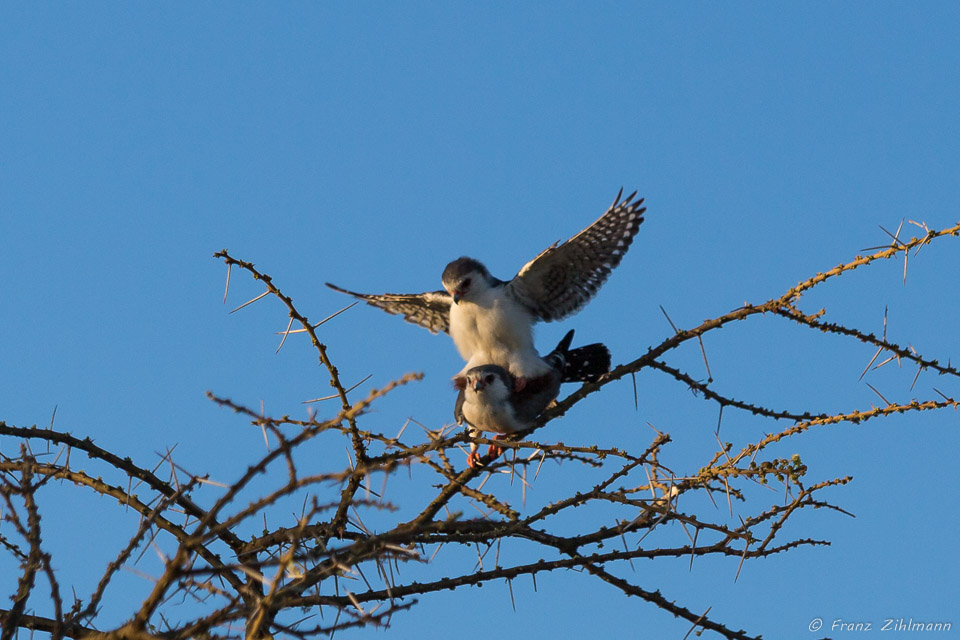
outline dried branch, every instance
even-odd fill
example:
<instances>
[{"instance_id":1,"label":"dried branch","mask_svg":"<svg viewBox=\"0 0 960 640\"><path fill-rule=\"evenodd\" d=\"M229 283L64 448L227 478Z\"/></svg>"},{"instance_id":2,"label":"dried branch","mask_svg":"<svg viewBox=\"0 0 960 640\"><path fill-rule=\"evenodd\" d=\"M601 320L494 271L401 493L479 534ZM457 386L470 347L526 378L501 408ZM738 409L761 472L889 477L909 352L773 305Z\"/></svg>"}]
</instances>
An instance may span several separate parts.
<instances>
[{"instance_id":1,"label":"dried branch","mask_svg":"<svg viewBox=\"0 0 960 640\"><path fill-rule=\"evenodd\" d=\"M233 265L265 285L265 290L237 310L264 298L280 299L288 321L281 345L294 333L308 333L340 405L325 418L293 419L288 415L275 416L212 393L211 402L238 414L264 434L269 450L243 462L235 480L207 502L192 497L198 485L212 480L182 471L168 450L159 463L170 466L171 480L86 440L55 430L0 424L0 437L22 442L19 457L0 457L0 496L5 529L0 536L0 549L20 566L10 607L0 611L0 640L14 637L19 629L44 631L54 638L142 639L313 638L351 628L389 626L393 615L411 609L421 597L444 590L505 580L513 600L513 579L571 568L690 623L690 629L736 640L755 637L669 599L651 585L620 577L617 568L640 558L690 558L713 556L728 558L732 575L754 559L830 544L807 536L782 540L788 521L800 528L814 510L847 513L823 496L851 478L808 479L808 468L799 457L773 457L770 446L816 427L859 424L899 414L957 408L960 402L938 390L939 399L893 402L837 413L777 409L718 390L708 365L702 336L735 322L771 316L877 348L869 370L882 352L956 380L959 369L863 330L823 320L824 310L810 316L798 310L798 301L808 291L836 277L960 233L960 224L906 241L891 233L893 244L809 278L762 304L749 304L682 330L668 317L673 333L638 357L578 389L544 412L532 430L495 443L507 452L482 468L463 468L465 442L492 443L443 426L412 435L386 436L366 414L374 402L421 376L410 373L353 402L349 396L360 383L346 388L315 330L347 309L342 309L313 324L265 273L224 251L214 254L228 266L227 297ZM779 426L759 438L736 435L737 446L717 440L717 450L695 467L675 462L670 434L655 431L646 448L598 447L588 442L552 443L533 439L534 432L615 380L646 370L679 382L721 409L740 410ZM36 492L52 479L66 480L78 490L105 496L139 516L128 541L100 575L86 603L78 599L64 612L58 581L41 539L41 508ZM131 603L127 620L104 619L100 606L120 569L130 564L136 550L163 546L163 569L142 601ZM567 474L575 490L536 486L545 502L532 509L512 504L499 488L508 482L524 496L548 461L574 463ZM297 465L306 444L322 436L348 448L349 463L306 473ZM419 502L406 490L385 498L386 481L405 468L429 477L430 498ZM696 339L708 374L705 383L669 363L678 349ZM35 440L64 449L65 457L39 463L28 448ZM278 504L302 500L300 513L278 525ZM727 501L726 509L700 510L694 496ZM773 484L779 486L777 505L755 496ZM50 585L49 598L41 602L36 590L38 575ZM195 604L188 615L172 606L185 598ZM443 578L422 567L440 564ZM76 466L77 453L95 470ZM458 546L469 554L445 554ZM379 493L371 478L384 482Z\"/></svg>"}]
</instances>

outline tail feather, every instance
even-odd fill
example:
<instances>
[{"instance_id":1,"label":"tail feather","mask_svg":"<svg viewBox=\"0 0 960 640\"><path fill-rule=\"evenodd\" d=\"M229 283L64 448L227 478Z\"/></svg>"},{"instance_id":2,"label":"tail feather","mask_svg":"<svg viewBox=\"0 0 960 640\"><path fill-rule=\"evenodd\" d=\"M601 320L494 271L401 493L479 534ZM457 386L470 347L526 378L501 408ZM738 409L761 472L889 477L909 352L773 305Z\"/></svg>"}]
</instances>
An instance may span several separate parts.
<instances>
[{"instance_id":1,"label":"tail feather","mask_svg":"<svg viewBox=\"0 0 960 640\"><path fill-rule=\"evenodd\" d=\"M611 360L610 352L604 344L597 343L574 349L569 349L575 331L571 330L564 337L553 351L544 359L553 367L561 372L561 382L592 382L609 371Z\"/></svg>"},{"instance_id":2,"label":"tail feather","mask_svg":"<svg viewBox=\"0 0 960 640\"><path fill-rule=\"evenodd\" d=\"M593 382L610 370L611 356L608 348L600 342L568 351L565 357L566 365L562 373L562 382Z\"/></svg>"},{"instance_id":3,"label":"tail feather","mask_svg":"<svg viewBox=\"0 0 960 640\"><path fill-rule=\"evenodd\" d=\"M565 355L569 350L570 346L572 342L575 331L571 329L561 340L557 345L552 353Z\"/></svg>"}]
</instances>

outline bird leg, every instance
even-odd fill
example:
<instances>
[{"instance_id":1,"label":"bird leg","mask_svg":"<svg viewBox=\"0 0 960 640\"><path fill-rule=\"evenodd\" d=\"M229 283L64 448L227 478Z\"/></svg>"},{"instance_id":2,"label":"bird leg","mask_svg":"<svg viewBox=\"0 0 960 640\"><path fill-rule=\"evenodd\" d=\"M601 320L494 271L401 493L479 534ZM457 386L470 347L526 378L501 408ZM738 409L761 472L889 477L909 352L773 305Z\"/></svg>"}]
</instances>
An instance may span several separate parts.
<instances>
[{"instance_id":1,"label":"bird leg","mask_svg":"<svg viewBox=\"0 0 960 640\"><path fill-rule=\"evenodd\" d=\"M496 445L490 445L487 452L487 456L492 460L500 456L503 452L503 448ZM497 434L492 438L495 440L500 440L506 438L505 434Z\"/></svg>"},{"instance_id":2,"label":"bird leg","mask_svg":"<svg viewBox=\"0 0 960 640\"><path fill-rule=\"evenodd\" d=\"M481 456L478 453L478 447L476 443L471 442L469 446L470 448L470 452L467 457L467 462L468 466L472 469L482 466Z\"/></svg>"},{"instance_id":3,"label":"bird leg","mask_svg":"<svg viewBox=\"0 0 960 640\"><path fill-rule=\"evenodd\" d=\"M481 457L478 452L478 446L474 443L470 443L470 452L467 457L467 464L471 469L485 466L485 460L493 460L500 456L503 451L502 447L495 445L489 445L486 456ZM506 434L498 434L492 437L495 440L504 439Z\"/></svg>"}]
</instances>

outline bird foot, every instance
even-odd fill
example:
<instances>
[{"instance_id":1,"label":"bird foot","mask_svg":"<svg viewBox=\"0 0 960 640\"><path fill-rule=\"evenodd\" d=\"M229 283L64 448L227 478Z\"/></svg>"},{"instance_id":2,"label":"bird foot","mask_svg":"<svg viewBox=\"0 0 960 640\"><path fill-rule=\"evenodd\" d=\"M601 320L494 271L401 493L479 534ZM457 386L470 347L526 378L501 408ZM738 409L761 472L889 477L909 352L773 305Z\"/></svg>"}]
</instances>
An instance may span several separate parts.
<instances>
[{"instance_id":1,"label":"bird foot","mask_svg":"<svg viewBox=\"0 0 960 640\"><path fill-rule=\"evenodd\" d=\"M483 463L482 458L478 452L478 448L477 444L470 442L470 451L467 458L467 464L469 468L474 469L484 466Z\"/></svg>"},{"instance_id":2,"label":"bird foot","mask_svg":"<svg viewBox=\"0 0 960 640\"><path fill-rule=\"evenodd\" d=\"M471 450L467 457L467 464L469 468L474 469L485 466L486 461L491 461L502 455L503 448L496 445L490 445L485 456L480 456L476 444L471 444ZM492 437L496 440L505 438L505 434L498 434Z\"/></svg>"},{"instance_id":3,"label":"bird foot","mask_svg":"<svg viewBox=\"0 0 960 640\"><path fill-rule=\"evenodd\" d=\"M491 460L495 459L500 456L503 452L503 448L496 445L490 445L488 448L487 455ZM498 434L493 436L493 440L500 440L506 437L504 434Z\"/></svg>"},{"instance_id":4,"label":"bird foot","mask_svg":"<svg viewBox=\"0 0 960 640\"><path fill-rule=\"evenodd\" d=\"M467 464L469 468L473 469L478 468L484 466L481 457L477 451L473 451L468 454L467 460Z\"/></svg>"}]
</instances>

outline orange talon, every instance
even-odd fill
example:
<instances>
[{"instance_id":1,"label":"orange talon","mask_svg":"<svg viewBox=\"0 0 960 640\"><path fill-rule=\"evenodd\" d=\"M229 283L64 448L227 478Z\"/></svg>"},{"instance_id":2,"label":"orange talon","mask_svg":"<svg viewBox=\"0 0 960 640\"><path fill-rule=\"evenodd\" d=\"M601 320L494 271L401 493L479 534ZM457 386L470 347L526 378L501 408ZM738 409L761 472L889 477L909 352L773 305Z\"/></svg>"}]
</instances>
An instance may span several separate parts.
<instances>
[{"instance_id":1,"label":"orange talon","mask_svg":"<svg viewBox=\"0 0 960 640\"><path fill-rule=\"evenodd\" d=\"M483 465L480 455L475 451L469 453L467 459L467 463L468 467L472 469L484 466Z\"/></svg>"},{"instance_id":2,"label":"orange talon","mask_svg":"<svg viewBox=\"0 0 960 640\"><path fill-rule=\"evenodd\" d=\"M483 466L482 459L478 452L478 446L474 443L471 442L469 446L470 446L470 451L467 457L467 464L469 468L474 469Z\"/></svg>"},{"instance_id":3,"label":"orange talon","mask_svg":"<svg viewBox=\"0 0 960 640\"><path fill-rule=\"evenodd\" d=\"M488 449L487 456L494 459L500 456L503 452L503 448L496 445L490 445ZM506 438L504 434L498 434L492 437L495 440L502 439Z\"/></svg>"},{"instance_id":4,"label":"orange talon","mask_svg":"<svg viewBox=\"0 0 960 640\"><path fill-rule=\"evenodd\" d=\"M481 457L477 450L477 445L471 443L471 450L467 457L467 464L469 468L473 469L485 466L485 460L493 460L500 456L503 452L503 448L496 445L489 445L486 456ZM494 440L506 438L506 434L497 434L493 436Z\"/></svg>"}]
</instances>

